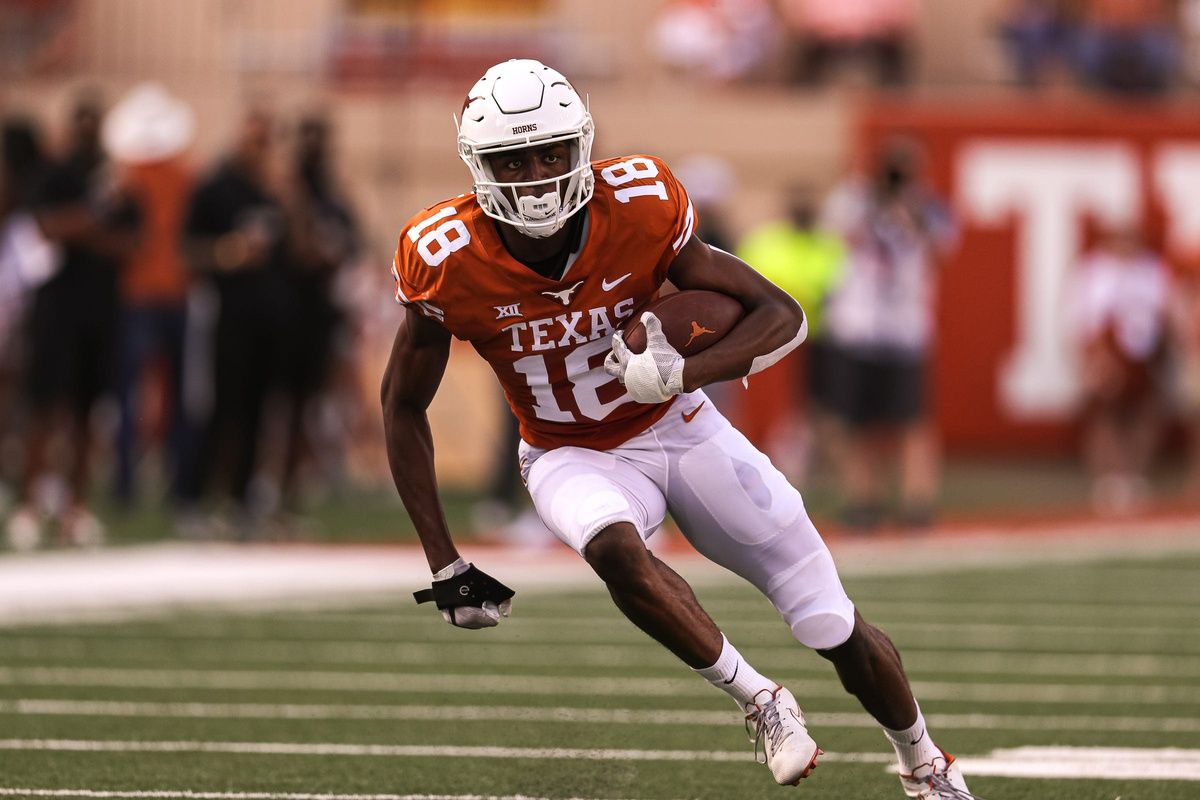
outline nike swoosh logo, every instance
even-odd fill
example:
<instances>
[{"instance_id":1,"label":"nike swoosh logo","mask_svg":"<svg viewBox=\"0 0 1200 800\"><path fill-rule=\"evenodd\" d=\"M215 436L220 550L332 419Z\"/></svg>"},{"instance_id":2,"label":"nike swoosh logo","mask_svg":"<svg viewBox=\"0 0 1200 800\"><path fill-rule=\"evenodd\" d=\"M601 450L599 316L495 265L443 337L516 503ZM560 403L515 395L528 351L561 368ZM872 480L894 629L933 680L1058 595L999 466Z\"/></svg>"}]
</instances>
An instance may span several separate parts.
<instances>
[{"instance_id":1,"label":"nike swoosh logo","mask_svg":"<svg viewBox=\"0 0 1200 800\"><path fill-rule=\"evenodd\" d=\"M707 401L702 401L697 407L690 412L681 412L681 417L685 423L690 423L706 402Z\"/></svg>"},{"instance_id":2,"label":"nike swoosh logo","mask_svg":"<svg viewBox=\"0 0 1200 800\"><path fill-rule=\"evenodd\" d=\"M926 732L924 728L920 735L915 739L909 743L910 746L914 746L918 744L924 737Z\"/></svg>"},{"instance_id":3,"label":"nike swoosh logo","mask_svg":"<svg viewBox=\"0 0 1200 800\"><path fill-rule=\"evenodd\" d=\"M602 279L602 288L605 292L610 291L631 276L631 273L627 273L611 282L605 279Z\"/></svg>"},{"instance_id":4,"label":"nike swoosh logo","mask_svg":"<svg viewBox=\"0 0 1200 800\"><path fill-rule=\"evenodd\" d=\"M735 664L735 670L733 675L730 679L722 681L726 685L731 685L736 678L737 673L740 666L740 661Z\"/></svg>"}]
</instances>

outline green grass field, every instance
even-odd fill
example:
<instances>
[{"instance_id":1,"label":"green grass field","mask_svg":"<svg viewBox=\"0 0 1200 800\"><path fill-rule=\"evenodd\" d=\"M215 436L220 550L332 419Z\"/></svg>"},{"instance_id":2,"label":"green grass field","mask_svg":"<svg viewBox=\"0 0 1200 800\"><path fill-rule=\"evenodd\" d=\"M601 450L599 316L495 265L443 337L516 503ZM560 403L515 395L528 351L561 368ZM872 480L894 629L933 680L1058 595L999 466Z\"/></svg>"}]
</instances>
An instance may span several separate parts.
<instances>
[{"instance_id":1,"label":"green grass field","mask_svg":"<svg viewBox=\"0 0 1200 800\"><path fill-rule=\"evenodd\" d=\"M767 769L754 763L734 706L622 620L599 588L519 594L514 616L498 629L478 632L455 630L401 596L393 603L323 611L191 612L146 620L0 629L0 797L170 797L280 800L287 797L470 798L517 795L544 798L775 798L789 796L857 800L902 798L884 738L839 686L825 662L795 645L767 602L741 584L705 582L697 589L702 601L749 660L793 689L827 758L798 789L776 787ZM890 631L901 650L935 737L966 764L973 791L990 800L1168 800L1200 797L1200 778L1160 780L1164 766L1150 750L1177 748L1194 772L1200 752L1200 556L848 578L847 587L866 615ZM994 764L993 751L1046 746L1146 748L1146 755L1079 751L1096 762L1073 777L1043 780L969 773L970 763ZM1128 771L1122 780L1095 779L1117 766Z\"/></svg>"}]
</instances>

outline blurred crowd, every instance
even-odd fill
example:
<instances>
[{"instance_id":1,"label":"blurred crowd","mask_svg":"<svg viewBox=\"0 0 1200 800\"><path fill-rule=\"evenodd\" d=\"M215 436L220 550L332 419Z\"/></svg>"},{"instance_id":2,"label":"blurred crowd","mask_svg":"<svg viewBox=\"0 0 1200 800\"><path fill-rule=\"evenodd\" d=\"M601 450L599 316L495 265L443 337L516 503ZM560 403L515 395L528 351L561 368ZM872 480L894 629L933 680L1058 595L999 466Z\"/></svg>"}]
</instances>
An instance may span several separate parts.
<instances>
[{"instance_id":1,"label":"blurred crowd","mask_svg":"<svg viewBox=\"0 0 1200 800\"><path fill-rule=\"evenodd\" d=\"M921 4L916 0L854 0L832 3L821 0L669 0L658 12L651 43L661 63L682 74L717 81L770 80L803 87L819 86L852 75L880 87L900 87L912 82L919 48ZM1064 82L1105 92L1134 95L1160 94L1179 85L1200 83L1200 0L1012 0L1003 6L995 25L996 40L1005 53L1010 77L1018 86L1033 88Z\"/></svg>"},{"instance_id":2,"label":"blurred crowd","mask_svg":"<svg viewBox=\"0 0 1200 800\"><path fill-rule=\"evenodd\" d=\"M1195 82L1200 76L1195 50L1200 41L1200 4L1193 0L1013 0L998 26L1018 84L1031 88L1066 79L1083 86L1119 94L1140 95L1160 94L1184 82Z\"/></svg>"},{"instance_id":3,"label":"blurred crowd","mask_svg":"<svg viewBox=\"0 0 1200 800\"><path fill-rule=\"evenodd\" d=\"M131 509L151 492L169 502L180 536L257 536L295 518L304 471L336 469L339 420L330 421L329 399L344 382L353 321L345 311L343 278L360 254L360 235L354 213L334 177L329 123L315 112L285 127L263 108L247 111L228 153L209 169L198 172L187 157L195 126L191 109L157 85L139 85L110 109L97 94L81 93L74 101L62 146L51 147L36 120L17 117L3 119L0 173L0 487L7 487L5 537L15 549L30 549L46 539L84 546L102 541L105 529L91 507L95 453L102 449L114 467L109 491L120 509Z\"/></svg>"},{"instance_id":4,"label":"blurred crowd","mask_svg":"<svg viewBox=\"0 0 1200 800\"><path fill-rule=\"evenodd\" d=\"M246 110L223 157L199 170L188 157L195 122L188 106L156 85L137 86L109 108L94 92L77 95L60 136L47 137L39 120L11 115L0 121L0 519L8 546L25 550L46 542L83 545L101 542L106 531L92 504L105 497L125 511L164 501L181 537L250 538L295 533L307 484L336 485L349 448L360 439L377 452L375 375L360 376L363 351L392 335L395 317L386 291L364 290L362 262L363 237L334 165L331 125L317 113L282 122L263 107ZM801 404L785 440L764 427L773 415L756 413L745 427L803 487L815 468L836 476L844 524L865 531L886 524L925 528L939 512L940 456L931 401L937 272L959 238L950 204L928 186L920 144L897 137L886 142L862 172L847 175L826 192L808 184L788 187L779 218L735 238L722 207L738 193L732 168L715 156L681 159L676 168L699 211L703 239L740 256L798 299L809 315L809 344L798 353ZM1187 442L1188 491L1200 491L1200 279L1166 260L1143 230L1103 230L1072 273L1065 316L1081 363L1080 440L1098 512L1135 512L1150 499L1149 478L1169 442ZM476 521L490 530L518 518L523 494L511 466L518 431L505 409L507 425ZM711 387L713 401L736 416L740 385ZM363 311L368 292L384 313Z\"/></svg>"}]
</instances>

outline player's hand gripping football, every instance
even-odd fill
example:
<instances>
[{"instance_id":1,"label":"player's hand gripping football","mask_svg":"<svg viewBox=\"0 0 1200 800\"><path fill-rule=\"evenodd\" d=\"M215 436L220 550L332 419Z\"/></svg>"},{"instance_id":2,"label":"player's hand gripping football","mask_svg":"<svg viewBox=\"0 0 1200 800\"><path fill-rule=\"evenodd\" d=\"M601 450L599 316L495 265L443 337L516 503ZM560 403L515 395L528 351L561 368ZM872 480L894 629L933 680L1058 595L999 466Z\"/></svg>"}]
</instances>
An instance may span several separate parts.
<instances>
[{"instance_id":1,"label":"player's hand gripping football","mask_svg":"<svg viewBox=\"0 0 1200 800\"><path fill-rule=\"evenodd\" d=\"M498 626L501 617L509 617L511 610L511 600L515 592L460 557L458 560L434 574L431 588L415 592L414 596L418 604L433 601L446 621L458 627L475 629Z\"/></svg>"},{"instance_id":2,"label":"player's hand gripping football","mask_svg":"<svg viewBox=\"0 0 1200 800\"><path fill-rule=\"evenodd\" d=\"M662 403L683 391L683 375L684 359L666 338L659 320L653 313L646 312L640 317L646 332L646 347L642 353L632 353L628 348L620 331L612 336L612 350L605 359L604 366L605 371L620 381L634 400L641 403Z\"/></svg>"}]
</instances>

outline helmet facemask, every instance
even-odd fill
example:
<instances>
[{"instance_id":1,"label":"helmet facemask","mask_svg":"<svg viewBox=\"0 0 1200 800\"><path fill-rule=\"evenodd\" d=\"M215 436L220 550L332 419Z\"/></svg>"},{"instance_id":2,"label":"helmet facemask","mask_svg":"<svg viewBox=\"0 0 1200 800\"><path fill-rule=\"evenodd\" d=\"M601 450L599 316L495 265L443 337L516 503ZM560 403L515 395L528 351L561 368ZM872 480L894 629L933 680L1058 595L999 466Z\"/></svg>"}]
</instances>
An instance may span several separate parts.
<instances>
[{"instance_id":1,"label":"helmet facemask","mask_svg":"<svg viewBox=\"0 0 1200 800\"><path fill-rule=\"evenodd\" d=\"M460 156L472 172L475 194L484 213L496 220L516 227L521 233L534 238L545 238L562 229L567 220L583 208L593 195L594 183L590 157L594 131L590 116L586 116L582 125L575 129L491 145L479 145L468 141L460 133L459 142ZM543 180L519 182L496 181L488 157L530 148L535 148L558 142L567 143L569 168L563 175ZM522 196L520 190L529 187L544 187L544 191Z\"/></svg>"}]
</instances>

